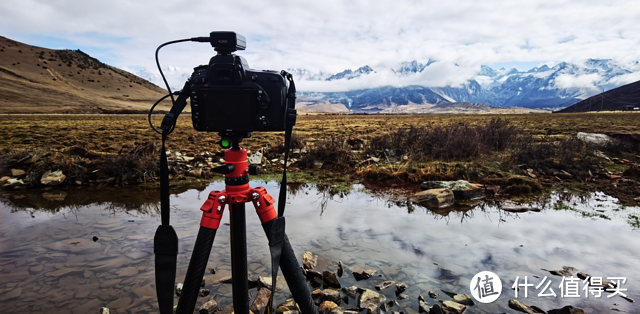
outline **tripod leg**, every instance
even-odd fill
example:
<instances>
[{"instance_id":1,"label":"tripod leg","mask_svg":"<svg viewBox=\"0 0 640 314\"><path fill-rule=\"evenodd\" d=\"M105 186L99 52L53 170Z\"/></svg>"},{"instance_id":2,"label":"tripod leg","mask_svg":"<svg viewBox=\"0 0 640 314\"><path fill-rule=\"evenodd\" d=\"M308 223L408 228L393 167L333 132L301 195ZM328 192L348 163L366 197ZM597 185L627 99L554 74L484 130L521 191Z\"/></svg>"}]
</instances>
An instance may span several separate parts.
<instances>
[{"instance_id":1,"label":"tripod leg","mask_svg":"<svg viewBox=\"0 0 640 314\"><path fill-rule=\"evenodd\" d=\"M232 280L233 306L235 314L249 314L248 284L247 250L246 241L246 215L244 203L231 204L230 212L231 246Z\"/></svg>"},{"instance_id":2,"label":"tripod leg","mask_svg":"<svg viewBox=\"0 0 640 314\"><path fill-rule=\"evenodd\" d=\"M184 282L182 293L179 300L176 313L181 314L192 314L199 294L201 283L210 254L216 233L218 229L211 229L200 226L192 255Z\"/></svg>"},{"instance_id":3,"label":"tripod leg","mask_svg":"<svg viewBox=\"0 0 640 314\"><path fill-rule=\"evenodd\" d=\"M318 314L317 309L313 301L305 278L300 269L300 266L296 258L287 236L285 233L283 246L280 261L280 267L295 301L298 305L302 314ZM262 224L264 230L268 238L269 237L275 218Z\"/></svg>"}]
</instances>

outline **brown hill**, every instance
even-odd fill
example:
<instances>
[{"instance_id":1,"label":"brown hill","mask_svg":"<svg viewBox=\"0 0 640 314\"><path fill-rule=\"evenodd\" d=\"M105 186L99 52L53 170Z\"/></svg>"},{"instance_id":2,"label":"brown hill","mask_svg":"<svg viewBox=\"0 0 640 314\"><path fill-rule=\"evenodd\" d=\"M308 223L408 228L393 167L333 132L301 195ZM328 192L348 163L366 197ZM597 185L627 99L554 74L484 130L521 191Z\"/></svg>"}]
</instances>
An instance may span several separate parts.
<instances>
[{"instance_id":1,"label":"brown hill","mask_svg":"<svg viewBox=\"0 0 640 314\"><path fill-rule=\"evenodd\" d=\"M633 109L639 107L640 107L640 80L608 91L591 97L584 100L573 105L558 111L560 113L586 112L595 111L622 111L626 110L639 111Z\"/></svg>"},{"instance_id":2,"label":"brown hill","mask_svg":"<svg viewBox=\"0 0 640 314\"><path fill-rule=\"evenodd\" d=\"M0 113L104 113L148 110L155 101L167 93L164 89L130 73L105 64L79 50L55 50L31 46L0 36ZM167 110L170 106L170 101L165 101L159 109Z\"/></svg>"}]
</instances>

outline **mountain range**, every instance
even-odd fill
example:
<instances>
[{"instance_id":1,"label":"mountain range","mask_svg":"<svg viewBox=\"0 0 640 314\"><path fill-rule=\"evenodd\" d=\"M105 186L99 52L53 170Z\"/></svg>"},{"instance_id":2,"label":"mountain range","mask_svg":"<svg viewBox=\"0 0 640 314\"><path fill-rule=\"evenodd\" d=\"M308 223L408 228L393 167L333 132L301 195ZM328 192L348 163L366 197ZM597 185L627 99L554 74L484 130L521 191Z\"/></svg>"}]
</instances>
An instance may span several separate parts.
<instances>
[{"instance_id":1,"label":"mountain range","mask_svg":"<svg viewBox=\"0 0 640 314\"><path fill-rule=\"evenodd\" d=\"M345 110L353 112L383 112L393 108L400 109L404 106L422 107L426 110L436 105L451 103L471 103L482 104L498 107L516 107L546 109L561 109L581 101L591 96L639 79L640 64L636 62L628 64L621 64L609 59L589 59L579 64L561 62L552 67L544 65L525 71L519 71L515 68L507 69L503 68L496 70L484 64L470 79L460 83L435 85L421 82L439 74L437 70L429 71L440 62L429 60L425 64L417 61L405 62L393 68L373 68L366 65L355 70L348 69L334 74L329 74L301 69L289 69L297 80L309 83L328 82L347 85L356 80L363 80L373 81L377 78L388 81L392 78L396 78L398 82L407 82L414 83L403 86L388 85L369 88L363 88L334 92L321 92L303 89L299 93L301 102L311 108L319 104L343 104Z\"/></svg>"}]
</instances>

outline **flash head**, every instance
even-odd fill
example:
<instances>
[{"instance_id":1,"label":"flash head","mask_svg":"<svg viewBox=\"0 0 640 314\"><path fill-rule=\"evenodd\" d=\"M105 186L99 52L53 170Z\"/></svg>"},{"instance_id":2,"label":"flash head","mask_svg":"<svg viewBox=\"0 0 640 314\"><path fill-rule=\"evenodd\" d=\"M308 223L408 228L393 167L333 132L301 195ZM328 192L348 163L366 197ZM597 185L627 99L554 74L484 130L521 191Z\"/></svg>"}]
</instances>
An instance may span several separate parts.
<instances>
[{"instance_id":1,"label":"flash head","mask_svg":"<svg viewBox=\"0 0 640 314\"><path fill-rule=\"evenodd\" d=\"M246 39L244 36L232 31L215 31L210 33L209 41L212 47L217 51L222 54L229 54L235 51L240 50L246 50Z\"/></svg>"}]
</instances>

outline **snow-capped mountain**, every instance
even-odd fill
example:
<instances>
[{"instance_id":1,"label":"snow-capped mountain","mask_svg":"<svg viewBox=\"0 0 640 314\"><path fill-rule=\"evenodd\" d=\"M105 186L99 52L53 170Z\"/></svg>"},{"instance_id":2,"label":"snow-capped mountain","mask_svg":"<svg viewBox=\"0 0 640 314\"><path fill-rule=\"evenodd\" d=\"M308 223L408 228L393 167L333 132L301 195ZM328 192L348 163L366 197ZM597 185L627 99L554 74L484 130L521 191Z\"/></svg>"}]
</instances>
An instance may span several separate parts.
<instances>
[{"instance_id":1,"label":"snow-capped mountain","mask_svg":"<svg viewBox=\"0 0 640 314\"><path fill-rule=\"evenodd\" d=\"M463 68L455 64L430 60L423 63L416 60L400 63L393 66L373 66L365 65L355 70L348 69L335 73L317 72L302 68L288 69L293 75L298 87L299 101L309 104L320 103L340 104L351 111L379 112L390 107L408 105L438 105L463 102L502 107L514 107L558 109L569 106L589 97L640 79L640 62L622 64L609 59L589 59L579 63L562 62L552 66L544 65L524 71L501 68L496 70L484 64L477 69ZM169 82L185 82L190 76L192 72L168 66L163 70ZM164 87L161 76L154 71L140 69L130 72ZM172 89L176 90L183 87L171 85Z\"/></svg>"},{"instance_id":2,"label":"snow-capped mountain","mask_svg":"<svg viewBox=\"0 0 640 314\"><path fill-rule=\"evenodd\" d=\"M432 86L427 83L423 84L419 81L426 78L424 74L435 61L430 60L424 64L417 61L404 62L393 68L389 69L364 66L355 71L347 70L328 76L316 76L318 80L339 82L360 79L388 70L397 76L400 83L404 77L412 77L411 84L404 86L386 86L364 89L357 89L344 92L324 92L304 91L300 93L310 101L340 103L353 111L372 111L381 110L390 106L400 106L410 104L436 104L460 102L480 103L493 106L508 107L515 106L529 108L560 108L569 106L595 94L629 83L640 68L637 62L625 65L620 64L608 59L589 59L580 64L562 62L552 67L544 65L525 71L514 69L496 69L483 65L476 74L464 83L455 85ZM308 73L298 79L304 80L315 76Z\"/></svg>"}]
</instances>

